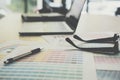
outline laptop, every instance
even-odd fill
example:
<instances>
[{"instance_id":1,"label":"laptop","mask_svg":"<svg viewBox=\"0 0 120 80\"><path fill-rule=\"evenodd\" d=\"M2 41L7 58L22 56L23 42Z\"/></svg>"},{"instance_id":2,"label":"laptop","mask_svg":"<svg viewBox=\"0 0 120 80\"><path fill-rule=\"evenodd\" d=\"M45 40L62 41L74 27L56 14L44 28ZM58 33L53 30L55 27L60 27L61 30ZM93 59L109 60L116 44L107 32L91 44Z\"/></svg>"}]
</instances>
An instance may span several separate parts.
<instances>
[{"instance_id":1,"label":"laptop","mask_svg":"<svg viewBox=\"0 0 120 80\"><path fill-rule=\"evenodd\" d=\"M82 10L83 6L84 6L85 0L73 0L73 2L70 10L66 15L62 15L58 16L59 15L51 16L34 16L26 15L22 15L22 26L20 32L19 31L20 36L29 36L42 35L46 35L61 34L59 35L63 34L64 35L69 34L73 34L75 32L78 25L78 24Z\"/></svg>"}]
</instances>

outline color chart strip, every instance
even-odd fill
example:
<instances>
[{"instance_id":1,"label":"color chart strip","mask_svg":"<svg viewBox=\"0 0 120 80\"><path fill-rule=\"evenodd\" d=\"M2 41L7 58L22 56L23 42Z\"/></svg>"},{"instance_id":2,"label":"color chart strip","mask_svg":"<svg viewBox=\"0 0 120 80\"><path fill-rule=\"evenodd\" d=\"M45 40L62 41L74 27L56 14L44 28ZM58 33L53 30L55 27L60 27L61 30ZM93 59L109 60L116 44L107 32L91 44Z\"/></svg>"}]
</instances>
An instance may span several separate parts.
<instances>
[{"instance_id":1,"label":"color chart strip","mask_svg":"<svg viewBox=\"0 0 120 80\"><path fill-rule=\"evenodd\" d=\"M83 62L83 57L82 53L80 53L77 51L62 51L56 50L58 51L53 51L47 50L49 51L40 52L39 54L33 55L21 60L20 62L41 62L56 63L61 63L76 64L82 64Z\"/></svg>"},{"instance_id":2,"label":"color chart strip","mask_svg":"<svg viewBox=\"0 0 120 80\"><path fill-rule=\"evenodd\" d=\"M97 70L97 74L98 80L120 80L120 71L114 71L102 70Z\"/></svg>"},{"instance_id":3,"label":"color chart strip","mask_svg":"<svg viewBox=\"0 0 120 80\"><path fill-rule=\"evenodd\" d=\"M94 59L95 59L96 69L103 70L119 70L120 72L120 57L118 56L95 56Z\"/></svg>"},{"instance_id":4,"label":"color chart strip","mask_svg":"<svg viewBox=\"0 0 120 80\"><path fill-rule=\"evenodd\" d=\"M82 65L80 64L73 64L75 65L71 64L52 63L36 62L17 62L19 63L12 64L8 66L5 66L0 69L0 80L82 80L83 78L82 76L83 72Z\"/></svg>"}]
</instances>

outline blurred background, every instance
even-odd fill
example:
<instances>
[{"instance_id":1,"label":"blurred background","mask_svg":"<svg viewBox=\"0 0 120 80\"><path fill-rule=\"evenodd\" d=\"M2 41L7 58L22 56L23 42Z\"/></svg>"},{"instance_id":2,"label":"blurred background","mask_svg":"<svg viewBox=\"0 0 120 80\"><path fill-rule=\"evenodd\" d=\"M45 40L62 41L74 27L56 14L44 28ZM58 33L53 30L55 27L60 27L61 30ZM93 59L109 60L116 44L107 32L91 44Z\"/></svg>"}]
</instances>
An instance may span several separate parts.
<instances>
[{"instance_id":1,"label":"blurred background","mask_svg":"<svg viewBox=\"0 0 120 80\"><path fill-rule=\"evenodd\" d=\"M72 4L72 1L74 0L0 0L0 18L1 18L6 15L10 13L43 13L56 12L64 14L68 12ZM84 7L83 13L97 14L102 15L118 16L120 15L120 0L87 0Z\"/></svg>"}]
</instances>

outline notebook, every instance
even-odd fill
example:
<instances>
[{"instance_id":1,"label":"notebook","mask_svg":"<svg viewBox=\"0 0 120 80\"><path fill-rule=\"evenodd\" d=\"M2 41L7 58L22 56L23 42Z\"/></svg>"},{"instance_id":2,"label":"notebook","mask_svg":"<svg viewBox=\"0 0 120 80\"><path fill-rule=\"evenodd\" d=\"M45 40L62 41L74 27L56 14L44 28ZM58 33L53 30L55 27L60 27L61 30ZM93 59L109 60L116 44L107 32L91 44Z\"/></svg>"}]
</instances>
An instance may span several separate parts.
<instances>
[{"instance_id":1,"label":"notebook","mask_svg":"<svg viewBox=\"0 0 120 80\"><path fill-rule=\"evenodd\" d=\"M78 20L79 21L83 6L84 6L85 0L73 0L73 2L71 8L67 14L66 15L62 15L58 16L58 15L53 16L49 15L51 16L38 16L22 15L22 26L20 32L19 31L20 36L27 36L42 35L46 35L61 34L73 34L76 30L78 24Z\"/></svg>"}]
</instances>

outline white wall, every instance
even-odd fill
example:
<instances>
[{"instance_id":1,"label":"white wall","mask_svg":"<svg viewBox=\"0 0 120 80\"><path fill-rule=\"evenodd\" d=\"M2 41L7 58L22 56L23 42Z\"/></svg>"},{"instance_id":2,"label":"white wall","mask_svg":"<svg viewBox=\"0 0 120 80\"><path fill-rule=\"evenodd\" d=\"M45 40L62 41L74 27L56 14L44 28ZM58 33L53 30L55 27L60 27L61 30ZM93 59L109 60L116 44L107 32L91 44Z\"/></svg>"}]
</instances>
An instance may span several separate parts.
<instances>
[{"instance_id":1,"label":"white wall","mask_svg":"<svg viewBox=\"0 0 120 80\"><path fill-rule=\"evenodd\" d=\"M0 7L1 7L5 6L5 2L7 1L4 0L0 0Z\"/></svg>"},{"instance_id":2,"label":"white wall","mask_svg":"<svg viewBox=\"0 0 120 80\"><path fill-rule=\"evenodd\" d=\"M37 0L37 9L42 9L43 7L43 0Z\"/></svg>"},{"instance_id":3,"label":"white wall","mask_svg":"<svg viewBox=\"0 0 120 80\"><path fill-rule=\"evenodd\" d=\"M0 7L5 7L6 5L10 5L11 4L11 0L0 0Z\"/></svg>"},{"instance_id":4,"label":"white wall","mask_svg":"<svg viewBox=\"0 0 120 80\"><path fill-rule=\"evenodd\" d=\"M110 15L114 16L115 14L116 9L117 11L117 7L120 7L120 1L104 1L102 2L90 2L89 5L89 13L96 14Z\"/></svg>"}]
</instances>

